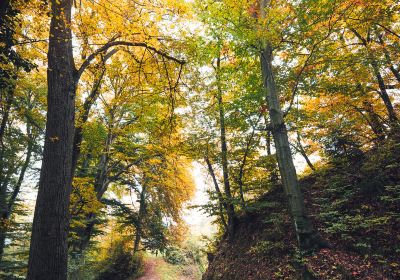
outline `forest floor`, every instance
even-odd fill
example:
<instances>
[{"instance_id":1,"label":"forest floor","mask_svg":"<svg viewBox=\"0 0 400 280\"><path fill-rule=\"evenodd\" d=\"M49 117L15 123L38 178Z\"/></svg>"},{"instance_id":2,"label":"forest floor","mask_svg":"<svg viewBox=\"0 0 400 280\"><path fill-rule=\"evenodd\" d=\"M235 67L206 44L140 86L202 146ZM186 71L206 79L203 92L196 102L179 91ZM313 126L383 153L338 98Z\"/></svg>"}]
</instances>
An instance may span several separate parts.
<instances>
[{"instance_id":1,"label":"forest floor","mask_svg":"<svg viewBox=\"0 0 400 280\"><path fill-rule=\"evenodd\" d=\"M166 262L162 257L151 255L145 255L144 262L143 275L136 280L196 280L200 279L200 275L197 271L197 268L192 265L184 265L186 266L178 265L174 265Z\"/></svg>"},{"instance_id":2,"label":"forest floor","mask_svg":"<svg viewBox=\"0 0 400 280\"><path fill-rule=\"evenodd\" d=\"M240 215L235 236L229 240L224 237L218 245L215 252L209 254L210 265L202 280L229 280L300 279L304 268L309 272L308 279L331 280L351 279L356 280L387 280L400 279L400 152L400 141L390 142L355 159L330 163L311 174L304 176L300 180L311 220L323 238L331 246L307 256L300 255L297 249L295 236L290 217L285 207L286 199L280 186L275 187L258 200L248 206L248 212Z\"/></svg>"}]
</instances>

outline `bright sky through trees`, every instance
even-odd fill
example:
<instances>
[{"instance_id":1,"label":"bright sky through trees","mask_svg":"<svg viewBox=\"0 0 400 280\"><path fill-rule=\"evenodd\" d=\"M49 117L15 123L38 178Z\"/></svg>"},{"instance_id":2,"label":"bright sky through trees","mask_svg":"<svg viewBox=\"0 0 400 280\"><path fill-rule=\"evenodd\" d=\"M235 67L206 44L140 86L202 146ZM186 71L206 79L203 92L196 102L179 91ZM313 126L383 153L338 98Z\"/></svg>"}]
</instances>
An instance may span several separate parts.
<instances>
[{"instance_id":1,"label":"bright sky through trees","mask_svg":"<svg viewBox=\"0 0 400 280\"><path fill-rule=\"evenodd\" d=\"M357 279L400 279L399 216L400 174L399 158L400 58L400 3L392 0L129 0L2 0L0 4L0 278L37 280L70 279L164 279L163 274L170 274L177 279Z\"/></svg>"}]
</instances>

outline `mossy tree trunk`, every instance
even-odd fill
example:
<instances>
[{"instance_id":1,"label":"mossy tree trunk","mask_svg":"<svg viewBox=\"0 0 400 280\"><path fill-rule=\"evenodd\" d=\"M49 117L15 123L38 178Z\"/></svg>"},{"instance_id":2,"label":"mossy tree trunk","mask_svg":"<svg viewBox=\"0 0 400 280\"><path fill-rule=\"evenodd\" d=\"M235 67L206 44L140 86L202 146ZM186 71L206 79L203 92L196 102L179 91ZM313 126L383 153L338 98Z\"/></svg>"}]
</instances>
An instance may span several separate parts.
<instances>
[{"instance_id":1,"label":"mossy tree trunk","mask_svg":"<svg viewBox=\"0 0 400 280\"><path fill-rule=\"evenodd\" d=\"M289 208L294 224L297 238L300 248L307 250L315 248L319 246L319 238L310 220L307 215L304 203L304 199L299 186L296 171L293 160L288 137L288 132L285 125L280 105L272 68L272 47L268 43L261 51L260 57L261 61L262 75L266 91L266 95L273 136L278 164L281 177L285 193L288 199Z\"/></svg>"},{"instance_id":2,"label":"mossy tree trunk","mask_svg":"<svg viewBox=\"0 0 400 280\"><path fill-rule=\"evenodd\" d=\"M263 82L265 88L269 114L279 170L285 193L287 197L289 209L292 217L299 246L303 250L311 250L320 247L321 241L308 216L307 215L303 196L298 181L296 170L294 165L288 137L288 132L284 120L283 113L281 109L278 92L274 76L272 64L273 56L273 49L271 43L263 39L260 54L260 60ZM265 18L265 11L269 4L269 0L261 0L260 6L261 10L261 18Z\"/></svg>"}]
</instances>

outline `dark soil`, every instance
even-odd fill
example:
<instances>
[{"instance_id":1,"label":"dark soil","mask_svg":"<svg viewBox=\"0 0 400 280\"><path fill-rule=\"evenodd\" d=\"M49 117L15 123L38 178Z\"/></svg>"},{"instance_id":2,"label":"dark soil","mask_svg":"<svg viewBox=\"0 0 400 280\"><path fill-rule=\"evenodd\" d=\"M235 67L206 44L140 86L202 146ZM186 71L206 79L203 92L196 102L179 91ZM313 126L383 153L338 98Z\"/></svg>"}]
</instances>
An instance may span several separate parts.
<instances>
[{"instance_id":1,"label":"dark soil","mask_svg":"<svg viewBox=\"0 0 400 280\"><path fill-rule=\"evenodd\" d=\"M280 188L276 187L251 205L249 211L239 217L236 234L232 239L222 238L215 253L210 256L209 268L203 276L203 280L310 279L400 279L400 144L390 142L365 154L363 159L359 158L355 160L348 159L332 162L314 173L303 178L301 183L310 217L323 238L330 244L330 248L321 250L310 255L302 256L297 249L295 235L286 207L285 198ZM308 271L308 278L304 278L304 271Z\"/></svg>"}]
</instances>

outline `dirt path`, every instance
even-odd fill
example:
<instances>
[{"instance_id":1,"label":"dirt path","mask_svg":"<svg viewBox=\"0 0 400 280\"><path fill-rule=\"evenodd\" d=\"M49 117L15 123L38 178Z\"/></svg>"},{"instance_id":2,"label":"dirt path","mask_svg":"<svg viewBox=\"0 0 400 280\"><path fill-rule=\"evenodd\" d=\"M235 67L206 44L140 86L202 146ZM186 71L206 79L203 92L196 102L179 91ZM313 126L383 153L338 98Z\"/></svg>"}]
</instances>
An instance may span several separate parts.
<instances>
[{"instance_id":1,"label":"dirt path","mask_svg":"<svg viewBox=\"0 0 400 280\"><path fill-rule=\"evenodd\" d=\"M144 275L136 280L161 280L160 276L157 274L157 270L156 269L158 264L159 266L160 262L160 261L156 259L148 259L145 264L144 267Z\"/></svg>"},{"instance_id":2,"label":"dirt path","mask_svg":"<svg viewBox=\"0 0 400 280\"><path fill-rule=\"evenodd\" d=\"M195 280L200 278L194 276L188 275L183 275L183 271L178 267L165 262L162 258L151 257L147 257L144 261L144 267L143 269L144 273L141 277L135 280Z\"/></svg>"}]
</instances>

